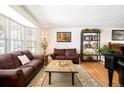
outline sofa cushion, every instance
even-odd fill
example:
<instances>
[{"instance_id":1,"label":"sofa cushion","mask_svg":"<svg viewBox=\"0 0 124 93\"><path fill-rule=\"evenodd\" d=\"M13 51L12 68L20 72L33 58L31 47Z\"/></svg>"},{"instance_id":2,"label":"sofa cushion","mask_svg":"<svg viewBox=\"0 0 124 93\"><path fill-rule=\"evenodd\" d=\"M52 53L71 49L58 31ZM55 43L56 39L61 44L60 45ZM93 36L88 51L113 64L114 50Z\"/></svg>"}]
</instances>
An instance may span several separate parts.
<instances>
[{"instance_id":1,"label":"sofa cushion","mask_svg":"<svg viewBox=\"0 0 124 93\"><path fill-rule=\"evenodd\" d=\"M14 68L14 64L13 63L11 54L2 54L4 55L0 55L0 69L10 69Z\"/></svg>"},{"instance_id":2,"label":"sofa cushion","mask_svg":"<svg viewBox=\"0 0 124 93\"><path fill-rule=\"evenodd\" d=\"M40 60L41 61L42 60L38 59L36 60L30 60L32 61L28 63L23 66L29 66L33 67L33 70L36 70L41 64Z\"/></svg>"},{"instance_id":3,"label":"sofa cushion","mask_svg":"<svg viewBox=\"0 0 124 93\"><path fill-rule=\"evenodd\" d=\"M28 50L23 50L25 51L21 51L22 54L27 56L29 59L30 60L34 59L33 58L33 57L32 53Z\"/></svg>"},{"instance_id":4,"label":"sofa cushion","mask_svg":"<svg viewBox=\"0 0 124 93\"><path fill-rule=\"evenodd\" d=\"M66 54L65 52L66 56L74 56L76 53L77 55L76 48L73 49L66 49Z\"/></svg>"},{"instance_id":5,"label":"sofa cushion","mask_svg":"<svg viewBox=\"0 0 124 93\"><path fill-rule=\"evenodd\" d=\"M54 47L54 54L57 56L65 56L65 49L55 49Z\"/></svg>"},{"instance_id":6,"label":"sofa cushion","mask_svg":"<svg viewBox=\"0 0 124 93\"><path fill-rule=\"evenodd\" d=\"M56 56L55 60L56 59L59 60L63 60L67 58L64 56Z\"/></svg>"},{"instance_id":7,"label":"sofa cushion","mask_svg":"<svg viewBox=\"0 0 124 93\"><path fill-rule=\"evenodd\" d=\"M21 55L23 56L17 56L19 60L20 60L23 65L30 62L30 61L26 55Z\"/></svg>"},{"instance_id":8,"label":"sofa cushion","mask_svg":"<svg viewBox=\"0 0 124 93\"><path fill-rule=\"evenodd\" d=\"M22 70L24 74L24 78L27 79L25 78L29 78L30 75L33 74L33 67L28 66L30 67L26 67L22 65L23 66L21 66L17 69L21 69Z\"/></svg>"},{"instance_id":9,"label":"sofa cushion","mask_svg":"<svg viewBox=\"0 0 124 93\"><path fill-rule=\"evenodd\" d=\"M79 57L77 56L66 56L66 59L77 59Z\"/></svg>"},{"instance_id":10,"label":"sofa cushion","mask_svg":"<svg viewBox=\"0 0 124 93\"><path fill-rule=\"evenodd\" d=\"M21 61L19 60L17 56L21 56L22 55L20 51L16 51L16 52L11 53L14 66L14 68L16 68L22 65Z\"/></svg>"}]
</instances>

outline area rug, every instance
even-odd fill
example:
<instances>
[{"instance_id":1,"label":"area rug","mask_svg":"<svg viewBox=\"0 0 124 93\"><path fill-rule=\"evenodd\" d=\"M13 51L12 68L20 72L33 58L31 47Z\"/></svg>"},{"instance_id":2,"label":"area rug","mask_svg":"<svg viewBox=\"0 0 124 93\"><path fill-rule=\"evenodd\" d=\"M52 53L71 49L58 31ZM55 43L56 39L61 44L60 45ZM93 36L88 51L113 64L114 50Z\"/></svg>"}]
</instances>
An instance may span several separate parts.
<instances>
[{"instance_id":1,"label":"area rug","mask_svg":"<svg viewBox=\"0 0 124 93\"><path fill-rule=\"evenodd\" d=\"M48 79L48 74L44 72L44 71L46 67L45 67L38 72L38 73L27 86L28 87L102 87L99 83L92 78L85 70L84 68L83 68L79 65L75 65L76 69L80 72L76 74L75 73L74 82L76 84L72 85L72 81L71 74L69 73L52 73L51 78L51 80L52 84L50 85L48 84L49 78Z\"/></svg>"}]
</instances>

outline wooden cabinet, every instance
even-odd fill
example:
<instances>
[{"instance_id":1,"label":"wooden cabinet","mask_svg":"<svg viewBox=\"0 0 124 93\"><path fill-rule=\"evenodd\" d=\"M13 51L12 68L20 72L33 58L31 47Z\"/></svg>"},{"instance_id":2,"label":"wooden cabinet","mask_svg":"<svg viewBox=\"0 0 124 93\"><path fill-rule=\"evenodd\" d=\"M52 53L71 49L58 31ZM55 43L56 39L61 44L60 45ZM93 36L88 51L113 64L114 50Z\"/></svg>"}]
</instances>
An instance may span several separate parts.
<instances>
[{"instance_id":1,"label":"wooden cabinet","mask_svg":"<svg viewBox=\"0 0 124 93\"><path fill-rule=\"evenodd\" d=\"M124 44L122 43L113 43L109 42L108 44L109 48L111 48L112 49L114 53L121 54L121 53L124 54Z\"/></svg>"},{"instance_id":2,"label":"wooden cabinet","mask_svg":"<svg viewBox=\"0 0 124 93\"><path fill-rule=\"evenodd\" d=\"M82 29L81 34L81 46L80 50L81 56L81 61L84 61L82 62L86 61L90 62L93 61L98 61L100 58L99 47L100 49L100 30L98 29Z\"/></svg>"}]
</instances>

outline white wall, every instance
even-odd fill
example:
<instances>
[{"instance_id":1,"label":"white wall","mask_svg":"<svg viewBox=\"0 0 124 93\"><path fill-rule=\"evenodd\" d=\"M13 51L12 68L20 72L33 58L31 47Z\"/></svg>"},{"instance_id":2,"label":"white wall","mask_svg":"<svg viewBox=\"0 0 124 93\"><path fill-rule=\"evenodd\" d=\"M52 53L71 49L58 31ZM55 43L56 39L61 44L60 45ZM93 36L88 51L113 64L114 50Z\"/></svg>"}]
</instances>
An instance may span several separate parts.
<instances>
[{"instance_id":1,"label":"white wall","mask_svg":"<svg viewBox=\"0 0 124 93\"><path fill-rule=\"evenodd\" d=\"M54 48L77 48L77 52L80 52L80 34L81 28L76 28L65 27L61 28L55 28L48 31L47 30L47 35L48 47L47 51L48 53L52 53ZM71 32L71 42L57 42L57 38L56 35L57 37L57 32Z\"/></svg>"},{"instance_id":2,"label":"white wall","mask_svg":"<svg viewBox=\"0 0 124 93\"><path fill-rule=\"evenodd\" d=\"M48 44L47 53L52 53L54 48L76 48L78 53L80 53L80 35L82 28L70 27L59 27L57 28L53 28L46 30L43 31L47 37ZM112 30L122 29L120 30L124 29L124 28L99 28L101 31L101 39L100 41L101 45L100 45L101 47L106 44L108 44L108 42L124 43L124 41L112 41L111 38L112 34L111 36ZM57 32L71 32L72 36L71 37L71 42L57 42L57 36L56 38Z\"/></svg>"},{"instance_id":3,"label":"white wall","mask_svg":"<svg viewBox=\"0 0 124 93\"><path fill-rule=\"evenodd\" d=\"M124 43L124 41L113 41L112 38L112 30L124 30L124 28L102 28L101 31L101 41L100 39L101 43L101 47L106 44L108 44L108 42L119 43Z\"/></svg>"}]
</instances>

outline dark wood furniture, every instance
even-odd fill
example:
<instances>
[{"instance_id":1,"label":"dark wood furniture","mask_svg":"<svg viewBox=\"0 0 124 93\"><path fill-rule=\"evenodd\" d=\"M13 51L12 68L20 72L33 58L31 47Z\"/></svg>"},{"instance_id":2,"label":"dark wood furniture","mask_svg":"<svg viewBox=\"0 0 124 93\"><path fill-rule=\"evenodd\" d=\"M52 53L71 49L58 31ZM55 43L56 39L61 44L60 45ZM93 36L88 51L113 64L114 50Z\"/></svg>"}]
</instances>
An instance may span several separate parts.
<instances>
[{"instance_id":1,"label":"dark wood furniture","mask_svg":"<svg viewBox=\"0 0 124 93\"><path fill-rule=\"evenodd\" d=\"M101 57L99 51L98 51L100 47L100 30L98 29L82 29L81 34L81 49L80 47L81 60L82 62L89 61L87 62L98 61L100 58L101 60Z\"/></svg>"},{"instance_id":2,"label":"dark wood furniture","mask_svg":"<svg viewBox=\"0 0 124 93\"><path fill-rule=\"evenodd\" d=\"M123 87L124 87L124 61L118 61L120 73L120 78L119 76L120 80L120 86Z\"/></svg>"},{"instance_id":3,"label":"dark wood furniture","mask_svg":"<svg viewBox=\"0 0 124 93\"><path fill-rule=\"evenodd\" d=\"M119 67L117 63L117 61L120 59L118 57L120 56L113 53L106 53L108 54L103 54L105 57L105 68L108 69L108 76L109 82L109 86L112 86L113 75L114 71L117 71L118 75L119 73Z\"/></svg>"},{"instance_id":4,"label":"dark wood furniture","mask_svg":"<svg viewBox=\"0 0 124 93\"><path fill-rule=\"evenodd\" d=\"M113 72L116 71L117 71L117 72L119 76L119 80L120 86L124 86L124 82L123 84L124 79L123 81L124 78L122 78L122 72L124 71L120 71L119 66L121 65L117 62L119 61L124 62L124 54L122 54L121 48L122 46L123 48L124 44L113 43L109 42L108 45L108 47L113 49L113 53L109 53L103 54L105 57L105 68L108 69L109 84L109 86L112 86Z\"/></svg>"}]
</instances>

